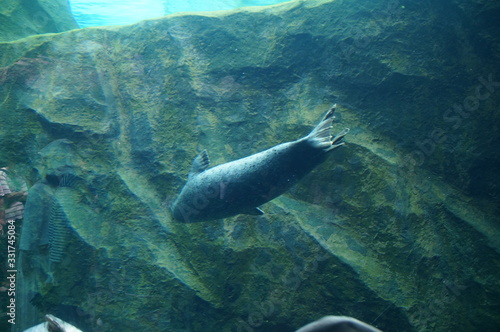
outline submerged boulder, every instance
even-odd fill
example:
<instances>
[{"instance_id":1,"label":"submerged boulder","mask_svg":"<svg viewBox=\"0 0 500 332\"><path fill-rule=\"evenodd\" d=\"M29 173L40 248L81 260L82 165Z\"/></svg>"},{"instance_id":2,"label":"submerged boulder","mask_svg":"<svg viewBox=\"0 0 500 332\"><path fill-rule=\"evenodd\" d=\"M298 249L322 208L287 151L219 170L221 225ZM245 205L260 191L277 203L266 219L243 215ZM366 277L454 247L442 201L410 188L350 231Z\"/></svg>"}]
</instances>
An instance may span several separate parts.
<instances>
[{"instance_id":1,"label":"submerged boulder","mask_svg":"<svg viewBox=\"0 0 500 332\"><path fill-rule=\"evenodd\" d=\"M5 42L23 38L32 35L48 33L55 33L79 28L70 11L68 0L32 0L28 1L10 0L3 0L0 9L0 42Z\"/></svg>"},{"instance_id":2,"label":"submerged boulder","mask_svg":"<svg viewBox=\"0 0 500 332\"><path fill-rule=\"evenodd\" d=\"M500 231L497 221L499 198L494 169L499 160L498 148L498 58L487 51L498 48L498 29L475 20L498 10L496 5L472 6L464 0L406 4L392 2L312 0L291 2L276 6L205 14L176 15L123 27L92 28L26 38L16 42L0 44L0 118L0 159L37 188L49 188L57 204L53 220L68 227L63 256L52 264L48 248L25 250L25 257L40 256L35 279L27 266L24 298L20 309L36 305L38 320L24 323L29 327L37 324L49 312L83 330L256 331L291 331L325 315L345 315L355 317L385 331L464 330L493 330L499 323L500 271ZM168 208L184 184L193 158L206 148L215 166L306 135L333 102L338 102L338 126L351 128L344 147L284 195L262 206L264 216L239 216L211 222L184 224L173 220ZM50 154L52 141L65 142L61 154ZM68 175L72 183L61 182Z\"/></svg>"}]
</instances>

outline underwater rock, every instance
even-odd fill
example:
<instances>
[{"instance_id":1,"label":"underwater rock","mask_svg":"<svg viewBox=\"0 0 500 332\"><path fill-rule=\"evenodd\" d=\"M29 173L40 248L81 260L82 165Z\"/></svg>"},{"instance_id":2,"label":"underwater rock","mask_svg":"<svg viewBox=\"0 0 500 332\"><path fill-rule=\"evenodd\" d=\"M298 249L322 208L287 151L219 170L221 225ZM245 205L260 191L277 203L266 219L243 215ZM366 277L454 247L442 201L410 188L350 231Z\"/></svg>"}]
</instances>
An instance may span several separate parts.
<instances>
[{"instance_id":1,"label":"underwater rock","mask_svg":"<svg viewBox=\"0 0 500 332\"><path fill-rule=\"evenodd\" d=\"M69 5L67 0L33 0L28 2L16 0L2 0L2 5L0 8L0 31L3 31L0 35L0 42L10 41L23 38L32 35L50 33L56 33L78 28L78 26L73 17L70 11Z\"/></svg>"},{"instance_id":2,"label":"underwater rock","mask_svg":"<svg viewBox=\"0 0 500 332\"><path fill-rule=\"evenodd\" d=\"M174 15L129 26L75 30L53 35L40 35L0 44L0 160L31 184L22 227L21 242L37 244L29 249L46 258L51 201L59 189L65 197L58 199L58 214L66 216L72 238L65 241L66 253L53 273L57 286L41 278L32 281L37 285L36 305L43 309L58 305L78 305L79 319L95 330L290 331L328 313L350 315L386 331L493 330L500 325L499 307L500 287L500 228L497 222L500 184L496 175L500 95L497 74L498 25L485 25L478 17L494 24L499 4L458 1L413 3L311 0L290 2L268 8L251 8L222 13ZM264 205L266 215L233 217L207 223L184 224L173 221L168 208L185 182L193 155L210 148L213 164L244 157L307 134L330 103L339 102L339 125L351 127L345 146L285 194ZM77 187L58 188L50 180L69 173L81 180ZM35 295L29 293L23 303L28 306Z\"/></svg>"}]
</instances>

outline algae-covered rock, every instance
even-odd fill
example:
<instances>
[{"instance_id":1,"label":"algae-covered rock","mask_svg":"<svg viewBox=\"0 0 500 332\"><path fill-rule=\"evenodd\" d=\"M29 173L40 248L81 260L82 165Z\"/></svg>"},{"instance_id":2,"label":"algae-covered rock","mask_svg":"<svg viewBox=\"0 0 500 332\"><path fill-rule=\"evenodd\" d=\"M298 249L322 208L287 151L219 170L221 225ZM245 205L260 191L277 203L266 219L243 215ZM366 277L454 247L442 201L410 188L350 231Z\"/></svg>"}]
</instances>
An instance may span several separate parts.
<instances>
[{"instance_id":1,"label":"algae-covered rock","mask_svg":"<svg viewBox=\"0 0 500 332\"><path fill-rule=\"evenodd\" d=\"M1 89L0 160L23 175L30 184L49 185L57 206L56 222L67 221L66 253L57 264L39 264L36 284L26 282L24 288L39 293L20 300L19 311L35 304L40 315L48 312L88 331L291 331L326 314L353 316L386 331L494 330L500 323L500 242L498 178L494 176L500 157L497 152L500 93L497 56L485 51L498 49L498 26L484 25L477 15L486 18L497 12L498 5L473 5L465 0L415 3L310 0L294 1L277 6L206 14L175 15L124 27L80 29L54 35L39 35L0 45ZM193 157L207 148L213 166L307 135L334 101L338 103L338 128L351 127L346 146L335 150L331 157L287 193L263 206L264 216L237 216L218 221L186 224L173 221L168 208L185 182ZM38 255L50 262L50 250L44 247L24 251L23 255ZM51 143L63 141L65 149L53 156ZM75 180L70 186L60 181L67 176ZM23 220L21 228L34 220Z\"/></svg>"},{"instance_id":2,"label":"algae-covered rock","mask_svg":"<svg viewBox=\"0 0 500 332\"><path fill-rule=\"evenodd\" d=\"M68 0L32 0L28 1L10 0L2 0L0 8L0 42L10 41L26 37L31 35L49 33L55 33L79 28L73 17L70 11Z\"/></svg>"}]
</instances>

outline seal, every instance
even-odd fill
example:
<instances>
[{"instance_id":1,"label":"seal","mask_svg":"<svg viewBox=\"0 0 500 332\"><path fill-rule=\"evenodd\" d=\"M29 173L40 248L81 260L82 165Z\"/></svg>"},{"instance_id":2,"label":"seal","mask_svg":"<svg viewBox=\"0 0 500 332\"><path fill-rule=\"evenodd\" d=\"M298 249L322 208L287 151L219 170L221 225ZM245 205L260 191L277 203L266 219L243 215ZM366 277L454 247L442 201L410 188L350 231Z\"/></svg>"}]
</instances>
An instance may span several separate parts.
<instances>
[{"instance_id":1,"label":"seal","mask_svg":"<svg viewBox=\"0 0 500 332\"><path fill-rule=\"evenodd\" d=\"M351 317L343 316L326 316L305 326L304 326L295 332L382 332L382 331L374 327L356 319Z\"/></svg>"},{"instance_id":2,"label":"seal","mask_svg":"<svg viewBox=\"0 0 500 332\"><path fill-rule=\"evenodd\" d=\"M49 314L45 315L46 322L35 326L28 329L23 332L82 332L81 330L70 324L52 315Z\"/></svg>"},{"instance_id":3,"label":"seal","mask_svg":"<svg viewBox=\"0 0 500 332\"><path fill-rule=\"evenodd\" d=\"M264 213L257 207L284 193L318 165L325 161L330 151L344 144L343 139L350 129L346 128L333 137L331 133L336 105L332 106L320 122L308 135L298 140L277 145L269 149L250 156L210 168L209 158L205 149L194 160L186 183L171 208L174 218L183 222L193 222L224 218L240 214L260 215Z\"/></svg>"}]
</instances>

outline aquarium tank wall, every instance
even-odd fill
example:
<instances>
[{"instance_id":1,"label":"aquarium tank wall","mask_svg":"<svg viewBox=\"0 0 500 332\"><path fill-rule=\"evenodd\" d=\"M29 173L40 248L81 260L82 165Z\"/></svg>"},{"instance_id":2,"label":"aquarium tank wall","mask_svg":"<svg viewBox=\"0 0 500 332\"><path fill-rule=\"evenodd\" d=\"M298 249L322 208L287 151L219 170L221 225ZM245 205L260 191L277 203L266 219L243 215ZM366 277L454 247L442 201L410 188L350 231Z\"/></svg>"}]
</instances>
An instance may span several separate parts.
<instances>
[{"instance_id":1,"label":"aquarium tank wall","mask_svg":"<svg viewBox=\"0 0 500 332\"><path fill-rule=\"evenodd\" d=\"M279 3L257 2L132 1L87 3L61 0L7 0L0 7L0 331L44 331L55 328L88 332L140 331L211 332L317 331L321 325L334 329L346 324L370 331L497 331L500 324L500 112L500 2L473 0L296 0Z\"/></svg>"}]
</instances>

